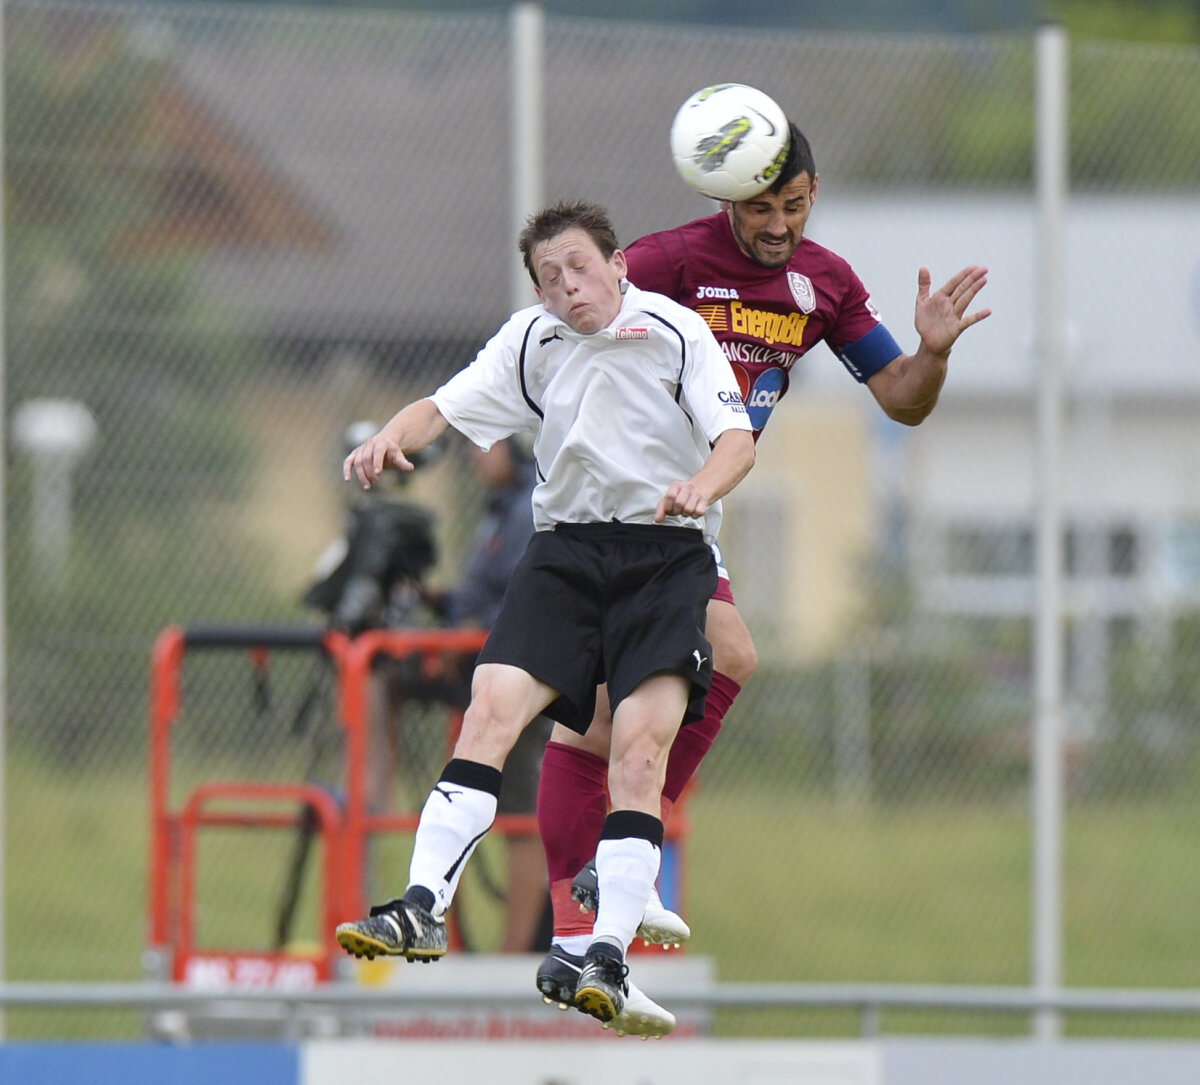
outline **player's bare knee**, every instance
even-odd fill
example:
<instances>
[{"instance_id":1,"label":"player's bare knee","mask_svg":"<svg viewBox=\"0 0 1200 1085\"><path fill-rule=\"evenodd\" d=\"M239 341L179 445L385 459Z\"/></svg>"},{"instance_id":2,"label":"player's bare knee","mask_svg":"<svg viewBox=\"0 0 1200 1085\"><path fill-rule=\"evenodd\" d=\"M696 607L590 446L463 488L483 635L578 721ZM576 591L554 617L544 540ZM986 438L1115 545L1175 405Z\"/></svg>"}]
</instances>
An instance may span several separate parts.
<instances>
[{"instance_id":1,"label":"player's bare knee","mask_svg":"<svg viewBox=\"0 0 1200 1085\"><path fill-rule=\"evenodd\" d=\"M758 657L756 649L751 637L730 637L726 642L719 645L714 642L714 669L729 678L740 686L745 685L758 668Z\"/></svg>"},{"instance_id":2,"label":"player's bare knee","mask_svg":"<svg viewBox=\"0 0 1200 1085\"><path fill-rule=\"evenodd\" d=\"M464 715L459 737L454 750L454 757L500 766L522 731L525 723L503 708L484 691L477 691Z\"/></svg>"},{"instance_id":3,"label":"player's bare knee","mask_svg":"<svg viewBox=\"0 0 1200 1085\"><path fill-rule=\"evenodd\" d=\"M734 606L715 600L709 603L707 635L713 649L714 669L740 685L744 685L754 673L758 665L758 655L750 632Z\"/></svg>"},{"instance_id":4,"label":"player's bare knee","mask_svg":"<svg viewBox=\"0 0 1200 1085\"><path fill-rule=\"evenodd\" d=\"M636 742L625 749L609 764L609 788L614 807L640 808L652 806L658 802L664 780L667 750L648 740Z\"/></svg>"}]
</instances>

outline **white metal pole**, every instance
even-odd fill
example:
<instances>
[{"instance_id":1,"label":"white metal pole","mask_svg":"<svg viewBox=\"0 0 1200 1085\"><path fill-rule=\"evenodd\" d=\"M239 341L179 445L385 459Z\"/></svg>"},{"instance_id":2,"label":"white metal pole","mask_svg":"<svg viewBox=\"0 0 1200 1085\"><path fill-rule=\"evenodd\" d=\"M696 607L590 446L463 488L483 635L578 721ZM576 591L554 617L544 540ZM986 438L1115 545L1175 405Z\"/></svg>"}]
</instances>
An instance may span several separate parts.
<instances>
[{"instance_id":1,"label":"white metal pole","mask_svg":"<svg viewBox=\"0 0 1200 1085\"><path fill-rule=\"evenodd\" d=\"M541 206L543 189L544 61L544 15L540 3L522 2L513 6L511 19L513 68L512 77L512 188L513 250L511 280L511 306L514 311L537 301L532 284L514 241L527 217Z\"/></svg>"},{"instance_id":2,"label":"white metal pole","mask_svg":"<svg viewBox=\"0 0 1200 1085\"><path fill-rule=\"evenodd\" d=\"M1036 534L1037 596L1034 636L1035 709L1033 755L1033 844L1032 970L1035 991L1046 996L1060 989L1062 978L1063 689L1062 684L1063 520L1061 486L1061 442L1063 419L1063 365L1065 353L1064 223L1067 187L1067 36L1062 26L1046 25L1037 34L1036 112L1037 270L1038 377L1035 383L1037 430L1036 486L1037 528ZM1062 1032L1059 1011L1043 1007L1034 1014L1034 1034L1042 1040L1056 1039Z\"/></svg>"}]
</instances>

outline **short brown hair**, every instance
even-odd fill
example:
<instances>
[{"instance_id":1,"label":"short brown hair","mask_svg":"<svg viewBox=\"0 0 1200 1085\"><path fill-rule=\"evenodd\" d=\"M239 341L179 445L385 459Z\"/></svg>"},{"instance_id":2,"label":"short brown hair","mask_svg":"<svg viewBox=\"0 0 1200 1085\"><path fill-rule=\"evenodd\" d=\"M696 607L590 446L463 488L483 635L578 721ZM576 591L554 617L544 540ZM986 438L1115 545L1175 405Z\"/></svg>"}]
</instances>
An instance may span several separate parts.
<instances>
[{"instance_id":1,"label":"short brown hair","mask_svg":"<svg viewBox=\"0 0 1200 1085\"><path fill-rule=\"evenodd\" d=\"M540 286L532 263L532 252L537 245L554 238L571 228L581 229L592 238L607 262L619 247L616 233L607 210L600 205L584 201L560 201L530 216L519 236L518 243L524 264L536 287Z\"/></svg>"}]
</instances>

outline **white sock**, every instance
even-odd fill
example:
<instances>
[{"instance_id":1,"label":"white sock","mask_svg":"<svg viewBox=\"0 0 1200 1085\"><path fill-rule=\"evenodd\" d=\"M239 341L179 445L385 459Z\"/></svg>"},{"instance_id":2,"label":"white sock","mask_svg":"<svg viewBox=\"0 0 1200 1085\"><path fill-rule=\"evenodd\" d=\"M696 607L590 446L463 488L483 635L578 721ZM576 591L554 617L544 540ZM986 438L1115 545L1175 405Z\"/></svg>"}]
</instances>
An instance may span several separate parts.
<instances>
[{"instance_id":1,"label":"white sock","mask_svg":"<svg viewBox=\"0 0 1200 1085\"><path fill-rule=\"evenodd\" d=\"M584 955L592 939L591 933L565 936L554 936L553 944L570 954L578 956Z\"/></svg>"},{"instance_id":2,"label":"white sock","mask_svg":"<svg viewBox=\"0 0 1200 1085\"><path fill-rule=\"evenodd\" d=\"M599 889L599 905L593 931L593 940L602 938L618 943L625 951L632 941L644 915L648 899L659 871L661 850L648 840L637 837L602 839L597 846L596 861Z\"/></svg>"},{"instance_id":3,"label":"white sock","mask_svg":"<svg viewBox=\"0 0 1200 1085\"><path fill-rule=\"evenodd\" d=\"M498 798L491 793L444 780L435 785L424 805L416 831L408 884L424 886L435 894L434 914L440 916L449 907L468 859L495 819Z\"/></svg>"}]
</instances>

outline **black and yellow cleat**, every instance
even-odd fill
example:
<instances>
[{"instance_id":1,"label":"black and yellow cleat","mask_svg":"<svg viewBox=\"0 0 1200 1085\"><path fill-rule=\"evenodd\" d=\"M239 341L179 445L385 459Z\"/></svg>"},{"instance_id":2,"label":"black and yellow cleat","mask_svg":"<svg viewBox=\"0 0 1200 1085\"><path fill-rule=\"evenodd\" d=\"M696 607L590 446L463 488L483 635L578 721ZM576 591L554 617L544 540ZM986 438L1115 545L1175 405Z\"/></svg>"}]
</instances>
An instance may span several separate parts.
<instances>
[{"instance_id":1,"label":"black and yellow cleat","mask_svg":"<svg viewBox=\"0 0 1200 1085\"><path fill-rule=\"evenodd\" d=\"M373 908L366 919L339 924L336 930L336 940L352 956L372 960L377 956L399 956L411 961L433 961L445 955L448 945L448 938L444 921L420 906L403 900L396 900Z\"/></svg>"},{"instance_id":2,"label":"black and yellow cleat","mask_svg":"<svg viewBox=\"0 0 1200 1085\"><path fill-rule=\"evenodd\" d=\"M576 986L574 1004L580 1010L606 1023L612 1022L623 1011L628 988L626 980L629 968L622 960L597 954L586 957Z\"/></svg>"}]
</instances>

